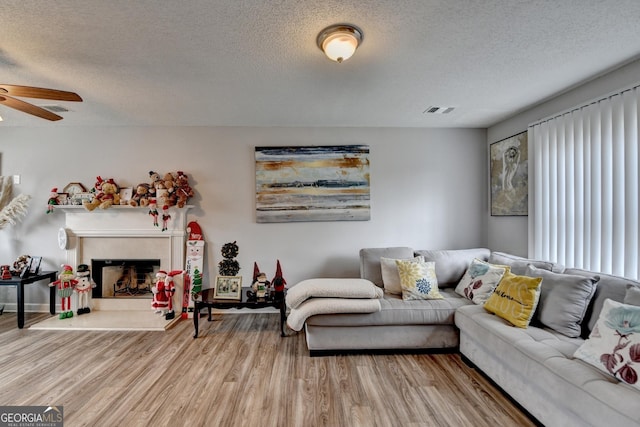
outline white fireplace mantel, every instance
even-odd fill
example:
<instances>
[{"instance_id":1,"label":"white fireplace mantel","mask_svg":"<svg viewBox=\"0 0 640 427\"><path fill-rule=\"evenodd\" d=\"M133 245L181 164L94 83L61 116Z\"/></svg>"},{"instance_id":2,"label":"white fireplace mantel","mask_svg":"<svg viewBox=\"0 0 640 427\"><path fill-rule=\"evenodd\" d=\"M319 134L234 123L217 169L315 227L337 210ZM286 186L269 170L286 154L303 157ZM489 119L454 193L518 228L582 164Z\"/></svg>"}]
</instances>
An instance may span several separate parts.
<instances>
[{"instance_id":1,"label":"white fireplace mantel","mask_svg":"<svg viewBox=\"0 0 640 427\"><path fill-rule=\"evenodd\" d=\"M65 213L65 226L68 236L68 246L66 252L66 258L67 264L77 267L79 263L86 263L91 260L82 259L82 239L91 238L110 238L114 237L132 239L130 244L135 244L135 238L145 238L164 239L164 242L169 242L170 252L166 258L170 260L170 270L178 270L183 268L185 254L187 214L192 205L187 205L182 208L173 207L169 209L170 219L167 224L167 230L162 231L162 212L158 219L160 226L154 226L152 218L147 207L116 206L106 209L96 209L90 212L81 206L56 206L54 210Z\"/></svg>"}]
</instances>

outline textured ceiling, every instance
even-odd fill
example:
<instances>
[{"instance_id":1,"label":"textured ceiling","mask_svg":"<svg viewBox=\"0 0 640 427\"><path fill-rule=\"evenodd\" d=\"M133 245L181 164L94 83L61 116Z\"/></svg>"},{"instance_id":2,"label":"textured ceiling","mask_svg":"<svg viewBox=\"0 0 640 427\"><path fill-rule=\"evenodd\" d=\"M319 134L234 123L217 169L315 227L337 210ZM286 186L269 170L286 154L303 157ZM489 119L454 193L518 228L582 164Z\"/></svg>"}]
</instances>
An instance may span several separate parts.
<instances>
[{"instance_id":1,"label":"textured ceiling","mask_svg":"<svg viewBox=\"0 0 640 427\"><path fill-rule=\"evenodd\" d=\"M486 127L564 90L640 57L640 0L468 0L341 0L306 1L294 0L191 0L187 1L127 0L3 0L0 9L0 83L38 86L75 91L85 99L82 104L54 102L71 109L60 122L53 123L0 106L1 126L181 125L194 126L297 126ZM326 59L314 43L318 32L330 24L352 22L364 31L364 42L353 58L339 65ZM431 105L456 107L447 115L422 114ZM34 100L36 105L52 105L48 101Z\"/></svg>"}]
</instances>

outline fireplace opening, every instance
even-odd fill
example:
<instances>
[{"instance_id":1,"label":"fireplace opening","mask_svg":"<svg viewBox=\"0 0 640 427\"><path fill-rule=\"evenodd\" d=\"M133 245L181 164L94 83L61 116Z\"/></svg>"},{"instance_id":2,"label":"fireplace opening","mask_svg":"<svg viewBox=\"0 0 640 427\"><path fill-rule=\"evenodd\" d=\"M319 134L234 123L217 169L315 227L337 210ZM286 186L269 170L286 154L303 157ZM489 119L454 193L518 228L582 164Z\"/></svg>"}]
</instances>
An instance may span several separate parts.
<instances>
[{"instance_id":1,"label":"fireplace opening","mask_svg":"<svg viewBox=\"0 0 640 427\"><path fill-rule=\"evenodd\" d=\"M91 262L92 277L96 285L92 292L93 298L116 298L120 297L139 298L152 298L152 294L151 289L154 284L156 274L160 269L160 259L93 259Z\"/></svg>"}]
</instances>

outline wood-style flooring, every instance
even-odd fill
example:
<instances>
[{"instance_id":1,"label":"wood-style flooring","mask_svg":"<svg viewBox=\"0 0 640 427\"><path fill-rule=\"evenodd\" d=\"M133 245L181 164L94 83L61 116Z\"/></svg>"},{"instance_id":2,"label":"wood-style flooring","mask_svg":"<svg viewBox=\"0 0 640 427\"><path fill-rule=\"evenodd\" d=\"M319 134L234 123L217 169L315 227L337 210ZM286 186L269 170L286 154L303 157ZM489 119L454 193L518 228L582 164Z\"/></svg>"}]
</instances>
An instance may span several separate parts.
<instances>
[{"instance_id":1,"label":"wood-style flooring","mask_svg":"<svg viewBox=\"0 0 640 427\"><path fill-rule=\"evenodd\" d=\"M339 355L309 358L303 332L280 338L278 313L218 314L211 323L202 317L199 338L193 339L192 321L182 321L167 332L36 331L27 327L43 318L44 314L27 313L25 329L17 330L15 313L5 313L0 318L0 405L63 405L65 426L388 426L534 426L533 422L483 376L463 363L458 354Z\"/></svg>"}]
</instances>

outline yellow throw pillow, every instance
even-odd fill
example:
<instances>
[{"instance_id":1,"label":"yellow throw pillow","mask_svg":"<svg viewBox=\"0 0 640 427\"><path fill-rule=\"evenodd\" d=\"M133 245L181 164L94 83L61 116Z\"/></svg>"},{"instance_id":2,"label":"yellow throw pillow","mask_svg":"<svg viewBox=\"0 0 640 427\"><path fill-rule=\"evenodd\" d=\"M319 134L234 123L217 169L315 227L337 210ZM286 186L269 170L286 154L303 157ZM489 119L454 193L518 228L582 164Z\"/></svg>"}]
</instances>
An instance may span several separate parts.
<instances>
[{"instance_id":1,"label":"yellow throw pillow","mask_svg":"<svg viewBox=\"0 0 640 427\"><path fill-rule=\"evenodd\" d=\"M527 328L535 311L539 298L542 279L539 277L535 278L516 275L507 271L493 293L486 302L484 306L487 311L491 312L508 321L515 326L522 328Z\"/></svg>"},{"instance_id":2,"label":"yellow throw pillow","mask_svg":"<svg viewBox=\"0 0 640 427\"><path fill-rule=\"evenodd\" d=\"M426 262L422 260L415 261L411 260L396 260L402 291L403 300L428 299L443 299L444 297L439 293L437 277L435 271L435 262Z\"/></svg>"}]
</instances>

